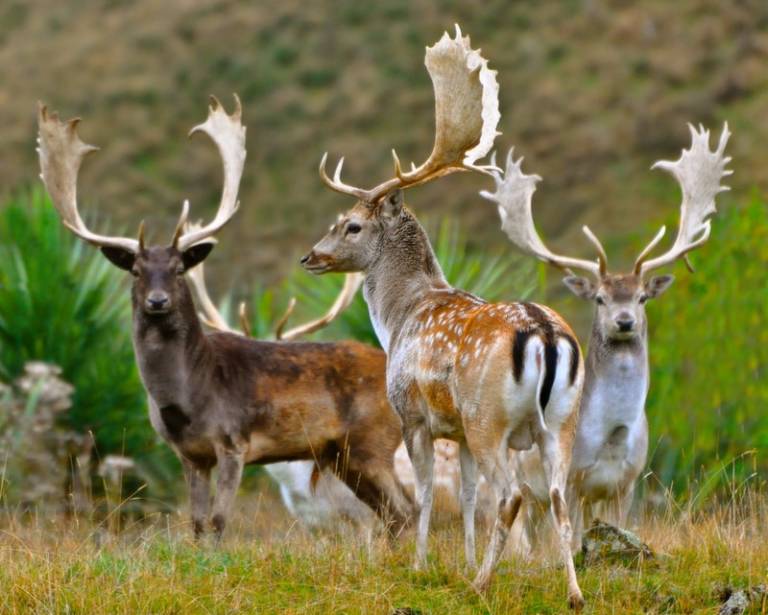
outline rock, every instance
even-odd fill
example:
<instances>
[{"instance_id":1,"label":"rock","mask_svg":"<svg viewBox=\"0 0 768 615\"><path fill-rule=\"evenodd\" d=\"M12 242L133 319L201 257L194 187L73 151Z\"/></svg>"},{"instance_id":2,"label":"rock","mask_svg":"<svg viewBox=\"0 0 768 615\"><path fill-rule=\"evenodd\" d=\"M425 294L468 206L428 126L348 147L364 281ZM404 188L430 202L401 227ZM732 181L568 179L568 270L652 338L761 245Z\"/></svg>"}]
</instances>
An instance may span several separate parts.
<instances>
[{"instance_id":1,"label":"rock","mask_svg":"<svg viewBox=\"0 0 768 615\"><path fill-rule=\"evenodd\" d=\"M593 524L584 534L582 541L582 552L584 565L591 565L603 561L620 561L624 563L636 563L643 560L655 558L655 554L650 547L646 544L635 534L629 531L595 520Z\"/></svg>"},{"instance_id":2,"label":"rock","mask_svg":"<svg viewBox=\"0 0 768 615\"><path fill-rule=\"evenodd\" d=\"M722 594L721 598L724 602L719 611L719 615L737 615L743 613L749 608L759 602L765 600L768 590L766 586L761 584L748 589L735 591L728 587Z\"/></svg>"}]
</instances>

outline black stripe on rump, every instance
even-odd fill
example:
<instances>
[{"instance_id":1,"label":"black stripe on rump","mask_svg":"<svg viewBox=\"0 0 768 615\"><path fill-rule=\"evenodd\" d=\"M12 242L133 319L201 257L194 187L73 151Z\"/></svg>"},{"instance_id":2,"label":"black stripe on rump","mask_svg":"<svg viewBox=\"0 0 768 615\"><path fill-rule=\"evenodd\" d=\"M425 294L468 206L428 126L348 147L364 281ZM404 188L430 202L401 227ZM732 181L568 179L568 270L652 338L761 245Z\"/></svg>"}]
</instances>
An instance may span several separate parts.
<instances>
[{"instance_id":1,"label":"black stripe on rump","mask_svg":"<svg viewBox=\"0 0 768 615\"><path fill-rule=\"evenodd\" d=\"M520 382L522 376L524 357L524 352L526 344L533 331L529 330L522 330L518 329L515 333L512 350L513 375L516 382Z\"/></svg>"},{"instance_id":2,"label":"black stripe on rump","mask_svg":"<svg viewBox=\"0 0 768 615\"><path fill-rule=\"evenodd\" d=\"M526 302L522 304L529 318L536 323L536 328L543 338L544 348L544 378L539 396L539 402L543 413L545 410L550 398L555 379L557 368L558 351L552 322L548 315L540 308L534 304Z\"/></svg>"},{"instance_id":3,"label":"black stripe on rump","mask_svg":"<svg viewBox=\"0 0 768 615\"><path fill-rule=\"evenodd\" d=\"M569 377L571 386L574 384L579 365L580 357L579 347L577 342L572 335L564 334L562 336L571 347L571 361Z\"/></svg>"}]
</instances>

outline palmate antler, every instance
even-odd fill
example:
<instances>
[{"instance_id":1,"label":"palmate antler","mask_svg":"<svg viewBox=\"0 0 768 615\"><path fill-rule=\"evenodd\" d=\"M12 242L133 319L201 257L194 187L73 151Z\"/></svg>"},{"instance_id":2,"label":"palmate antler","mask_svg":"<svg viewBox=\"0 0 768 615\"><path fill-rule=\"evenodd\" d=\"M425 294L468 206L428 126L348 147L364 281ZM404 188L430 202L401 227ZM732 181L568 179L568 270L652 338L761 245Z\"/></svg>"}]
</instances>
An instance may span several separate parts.
<instances>
[{"instance_id":1,"label":"palmate antler","mask_svg":"<svg viewBox=\"0 0 768 615\"><path fill-rule=\"evenodd\" d=\"M709 146L710 132L700 125L698 130L689 124L691 135L691 147L683 152L677 161L658 161L651 167L665 170L674 176L680 184L682 196L678 234L671 248L663 254L651 260L647 260L648 256L664 235L664 226L637 258L634 267L634 272L642 277L652 270L667 265L683 257L690 271L694 271L686 255L692 250L702 245L709 237L711 230L710 218L716 211L715 199L718 193L731 189L719 183L722 178L734 173L724 167L732 160L730 156L723 156L730 134L725 122L716 151L711 151Z\"/></svg>"},{"instance_id":2,"label":"palmate antler","mask_svg":"<svg viewBox=\"0 0 768 615\"><path fill-rule=\"evenodd\" d=\"M64 225L82 239L96 246L119 248L137 254L143 247L143 222L140 227L138 240L132 238L100 235L89 230L80 216L76 197L78 173L83 159L87 154L98 149L81 141L77 133L78 118L62 123L56 113L49 113L45 105L40 104L38 118L38 151L41 169L41 177ZM224 184L220 204L214 220L206 226L191 233L184 234L182 230L188 217L189 205L185 200L180 219L173 237L172 244L182 251L194 244L211 237L231 219L238 207L237 194L245 157L245 129L241 123L242 110L239 100L235 94L236 109L232 115L227 115L220 103L212 96L207 121L193 128L189 135L199 132L207 133L217 146L222 158L224 170Z\"/></svg>"},{"instance_id":3,"label":"palmate antler","mask_svg":"<svg viewBox=\"0 0 768 615\"><path fill-rule=\"evenodd\" d=\"M523 158L514 161L514 148L510 148L507 157L505 171L503 175L498 171L491 172L497 188L495 192L481 191L480 195L497 204L503 230L514 244L523 251L567 271L573 268L589 272L599 279L607 272L607 259L605 251L598 239L586 225L582 230L598 252L598 262L564 256L553 253L545 245L536 231L532 214L532 199L537 183L541 178L537 175L525 175L522 171L521 166ZM490 161L495 165L495 152Z\"/></svg>"},{"instance_id":4,"label":"palmate antler","mask_svg":"<svg viewBox=\"0 0 768 615\"><path fill-rule=\"evenodd\" d=\"M412 187L457 171L474 170L488 173L495 168L476 164L478 160L486 156L493 145L500 117L498 101L499 86L496 80L496 71L490 70L478 50L472 50L468 37L462 37L460 28L456 24L456 36L452 39L446 32L434 46L426 49L425 64L432 80L435 95L436 131L433 149L428 159L418 167L412 164L411 171L403 172L397 154L392 150L396 176L370 189L361 189L342 182L341 175L344 159L340 158L332 180L326 173L327 152L322 158L319 168L320 175L325 184L337 192L353 196L362 202L372 205L393 189Z\"/></svg>"},{"instance_id":5,"label":"palmate antler","mask_svg":"<svg viewBox=\"0 0 768 615\"><path fill-rule=\"evenodd\" d=\"M652 260L645 260L663 238L665 231L664 226L637 257L634 267L634 274L642 277L652 270L683 258L692 272L692 268L687 260L687 253L703 244L708 238L711 230L709 217L716 212L715 199L717 194L730 188L720 185L721 178L733 172L724 168L732 159L723 155L730 134L725 123L717 149L713 153L709 148L709 131L700 126L698 131L691 125L692 146L684 151L677 162L658 161L651 167L667 170L678 179L683 193L679 231L673 246L664 254ZM492 172L497 187L495 192L481 191L481 195L497 204L503 229L513 243L525 252L566 270L573 268L589 272L599 279L607 273L607 256L600 242L587 226L581 228L598 252L597 262L563 256L553 253L545 246L535 229L532 214L532 197L540 177L536 175L524 175L521 169L522 157L515 162L511 148L507 157L505 173ZM495 165L495 154L491 160Z\"/></svg>"},{"instance_id":6,"label":"palmate antler","mask_svg":"<svg viewBox=\"0 0 768 615\"><path fill-rule=\"evenodd\" d=\"M52 201L58 212L64 225L76 235L87 242L100 247L114 247L137 253L140 248L140 241L126 237L100 235L92 232L86 227L79 214L77 200L77 180L80 167L85 156L99 148L82 142L76 132L80 119L75 118L65 122L61 121L57 113L50 113L45 105L39 102L38 115L38 145L37 149L41 170L40 176Z\"/></svg>"}]
</instances>

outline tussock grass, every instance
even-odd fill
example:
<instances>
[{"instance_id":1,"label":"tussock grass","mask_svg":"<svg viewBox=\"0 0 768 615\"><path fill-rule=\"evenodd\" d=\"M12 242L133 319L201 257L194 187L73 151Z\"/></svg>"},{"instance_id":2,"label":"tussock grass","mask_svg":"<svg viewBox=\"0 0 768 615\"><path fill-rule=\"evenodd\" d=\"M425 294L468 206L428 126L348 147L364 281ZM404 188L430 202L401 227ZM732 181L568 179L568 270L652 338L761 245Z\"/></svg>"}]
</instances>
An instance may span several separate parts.
<instances>
[{"instance_id":1,"label":"tussock grass","mask_svg":"<svg viewBox=\"0 0 768 615\"><path fill-rule=\"evenodd\" d=\"M272 495L243 497L226 539L219 547L193 544L183 513L135 522L123 520L121 529L113 521L100 524L88 520L3 517L0 538L0 613L229 613L235 611L265 613L389 613L405 607L424 613L560 613L565 611L565 580L556 558L549 552L530 561L512 553L504 560L489 593L480 596L471 587L462 567L460 520L439 518L431 538L431 559L428 571L412 572L413 539L410 535L394 546L368 532L347 528L336 534L310 534L290 521ZM751 494L736 502L711 506L708 512L689 515L669 507L661 514L648 516L637 529L640 535L664 556L635 566L603 565L579 570L579 579L588 602L587 613L685 613L714 612L724 588L749 586L764 582L768 565L768 531L765 527L766 500L759 494Z\"/></svg>"}]
</instances>

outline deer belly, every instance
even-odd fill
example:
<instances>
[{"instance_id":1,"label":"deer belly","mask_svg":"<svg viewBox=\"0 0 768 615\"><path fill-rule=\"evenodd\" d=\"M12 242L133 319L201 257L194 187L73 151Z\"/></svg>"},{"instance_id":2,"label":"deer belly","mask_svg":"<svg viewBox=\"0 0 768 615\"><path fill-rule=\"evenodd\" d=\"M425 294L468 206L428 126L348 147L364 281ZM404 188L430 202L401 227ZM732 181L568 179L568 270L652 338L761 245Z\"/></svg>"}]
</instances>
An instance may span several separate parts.
<instances>
[{"instance_id":1,"label":"deer belly","mask_svg":"<svg viewBox=\"0 0 768 615\"><path fill-rule=\"evenodd\" d=\"M596 501L610 498L625 492L628 485L632 484L641 471L628 463L625 456L606 459L601 459L593 466L584 472L581 482L580 495L587 500Z\"/></svg>"},{"instance_id":2,"label":"deer belly","mask_svg":"<svg viewBox=\"0 0 768 615\"><path fill-rule=\"evenodd\" d=\"M295 386L286 388L285 392L273 397L268 407L270 412L254 413L246 429L249 433L247 437L247 451L246 455L248 463L269 463L278 461L302 459L312 459L323 451L330 443L343 436L344 426L340 414L327 392Z\"/></svg>"}]
</instances>

